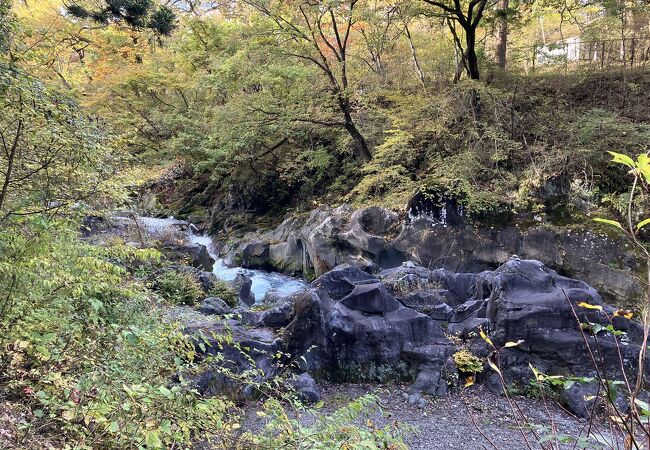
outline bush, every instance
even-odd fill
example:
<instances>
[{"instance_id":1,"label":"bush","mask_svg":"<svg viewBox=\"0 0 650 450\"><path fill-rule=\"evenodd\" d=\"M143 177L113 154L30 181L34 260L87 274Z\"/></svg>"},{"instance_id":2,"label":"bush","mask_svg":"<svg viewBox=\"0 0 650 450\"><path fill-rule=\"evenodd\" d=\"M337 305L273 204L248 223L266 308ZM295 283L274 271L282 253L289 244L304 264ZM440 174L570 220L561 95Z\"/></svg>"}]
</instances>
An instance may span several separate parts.
<instances>
[{"instance_id":1,"label":"bush","mask_svg":"<svg viewBox=\"0 0 650 450\"><path fill-rule=\"evenodd\" d=\"M40 448L39 438L51 442L53 447L122 449L187 447L195 436L228 435L227 401L219 398L203 399L182 380L172 383L173 376L192 368L195 353L193 345L175 326L165 323L152 305L147 288L132 279L124 268L116 263L155 256L153 252L139 250L126 246L98 247L76 240L76 225L48 221L42 218L29 218L13 224L5 222L0 229L0 285L8 287L0 300L0 348L0 382L3 398L28 410L20 424L22 437L16 448Z\"/></svg>"},{"instance_id":2,"label":"bush","mask_svg":"<svg viewBox=\"0 0 650 450\"><path fill-rule=\"evenodd\" d=\"M210 295L219 298L225 302L229 306L233 308L237 306L239 300L237 292L226 282L222 280L218 280L210 290Z\"/></svg>"},{"instance_id":3,"label":"bush","mask_svg":"<svg viewBox=\"0 0 650 450\"><path fill-rule=\"evenodd\" d=\"M206 296L200 284L191 273L178 272L173 270L168 270L157 276L154 283L155 290L167 301L176 305L187 305L192 306Z\"/></svg>"},{"instance_id":4,"label":"bush","mask_svg":"<svg viewBox=\"0 0 650 450\"><path fill-rule=\"evenodd\" d=\"M452 355L455 362L460 372L465 373L475 373L483 371L483 363L481 359L474 355L467 349L462 349Z\"/></svg>"}]
</instances>

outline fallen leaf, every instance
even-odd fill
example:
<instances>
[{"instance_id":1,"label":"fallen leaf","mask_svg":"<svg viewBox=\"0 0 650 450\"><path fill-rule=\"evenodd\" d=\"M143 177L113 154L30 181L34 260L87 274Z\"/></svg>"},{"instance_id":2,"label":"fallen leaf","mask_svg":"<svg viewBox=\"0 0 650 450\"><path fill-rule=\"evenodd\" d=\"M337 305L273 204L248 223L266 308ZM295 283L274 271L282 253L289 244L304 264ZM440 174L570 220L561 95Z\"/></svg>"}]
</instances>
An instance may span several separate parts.
<instances>
[{"instance_id":1,"label":"fallen leaf","mask_svg":"<svg viewBox=\"0 0 650 450\"><path fill-rule=\"evenodd\" d=\"M618 309L614 312L613 316L616 317L623 317L627 319L632 319L633 315L633 312L629 310L622 310Z\"/></svg>"},{"instance_id":2,"label":"fallen leaf","mask_svg":"<svg viewBox=\"0 0 650 450\"><path fill-rule=\"evenodd\" d=\"M588 303L584 302L581 302L576 305L578 306L586 309L590 309L602 311L602 306L598 305L592 305Z\"/></svg>"}]
</instances>

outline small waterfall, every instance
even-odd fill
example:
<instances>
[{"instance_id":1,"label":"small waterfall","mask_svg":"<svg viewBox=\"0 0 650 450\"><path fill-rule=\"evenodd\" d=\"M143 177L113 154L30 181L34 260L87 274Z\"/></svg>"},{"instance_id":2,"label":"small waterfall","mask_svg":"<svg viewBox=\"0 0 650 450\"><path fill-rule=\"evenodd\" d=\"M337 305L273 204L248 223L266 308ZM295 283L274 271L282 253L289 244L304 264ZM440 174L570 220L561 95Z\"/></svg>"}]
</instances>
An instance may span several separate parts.
<instances>
[{"instance_id":1,"label":"small waterfall","mask_svg":"<svg viewBox=\"0 0 650 450\"><path fill-rule=\"evenodd\" d=\"M226 281L233 281L238 274L243 274L252 279L251 291L255 296L256 300L260 301L269 290L273 289L282 295L287 295L304 290L307 286L306 281L279 273L247 269L240 267L228 267L220 256L211 238L206 233L199 233L195 225L170 217L165 219L149 217L137 217L137 222L151 234L160 236L173 232L185 230L188 242L203 245L207 248L209 254L215 261L212 271L219 279Z\"/></svg>"}]
</instances>

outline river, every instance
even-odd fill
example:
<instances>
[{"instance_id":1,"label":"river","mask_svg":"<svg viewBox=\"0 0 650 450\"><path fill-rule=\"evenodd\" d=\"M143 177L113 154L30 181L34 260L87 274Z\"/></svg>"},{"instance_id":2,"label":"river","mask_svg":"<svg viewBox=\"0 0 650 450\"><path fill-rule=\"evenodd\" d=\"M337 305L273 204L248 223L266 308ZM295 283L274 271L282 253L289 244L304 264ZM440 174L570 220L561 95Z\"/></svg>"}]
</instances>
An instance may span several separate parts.
<instances>
[{"instance_id":1,"label":"river","mask_svg":"<svg viewBox=\"0 0 650 450\"><path fill-rule=\"evenodd\" d=\"M282 295L288 295L305 289L308 285L304 280L278 273L240 267L228 267L220 257L212 240L206 233L196 233L194 226L185 221L179 220L172 217L166 218L141 217L137 218L140 225L153 235L161 235L173 229L187 229L187 238L188 242L204 245L215 262L212 271L220 280L231 281L239 274L244 274L252 280L251 290L258 303L271 288Z\"/></svg>"}]
</instances>

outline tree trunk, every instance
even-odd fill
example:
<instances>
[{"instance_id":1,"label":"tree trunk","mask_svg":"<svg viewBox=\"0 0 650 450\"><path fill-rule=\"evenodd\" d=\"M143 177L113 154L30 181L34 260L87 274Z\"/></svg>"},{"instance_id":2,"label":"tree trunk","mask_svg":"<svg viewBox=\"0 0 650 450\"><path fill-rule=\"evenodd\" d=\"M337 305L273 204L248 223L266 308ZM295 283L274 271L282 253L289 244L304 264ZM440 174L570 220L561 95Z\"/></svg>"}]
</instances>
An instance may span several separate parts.
<instances>
[{"instance_id":1,"label":"tree trunk","mask_svg":"<svg viewBox=\"0 0 650 450\"><path fill-rule=\"evenodd\" d=\"M0 211L3 207L8 193L8 188L11 181L12 174L15 157L17 152L18 144L21 135L22 129L22 120L19 120L18 123L15 137L8 155L7 169L5 174L5 178L0 195Z\"/></svg>"},{"instance_id":2,"label":"tree trunk","mask_svg":"<svg viewBox=\"0 0 650 450\"><path fill-rule=\"evenodd\" d=\"M407 38L409 45L411 53L413 63L419 79L422 84L426 87L426 78L418 60L416 49L412 40L411 34L407 24L405 22L404 26L405 34Z\"/></svg>"},{"instance_id":3,"label":"tree trunk","mask_svg":"<svg viewBox=\"0 0 650 450\"><path fill-rule=\"evenodd\" d=\"M508 34L507 9L509 4L509 0L499 0L497 5L498 11L497 40L495 53L498 66L501 69L505 69L506 65L507 42Z\"/></svg>"},{"instance_id":4,"label":"tree trunk","mask_svg":"<svg viewBox=\"0 0 650 450\"><path fill-rule=\"evenodd\" d=\"M371 160L372 156L369 150L366 140L356 127L353 121L348 122L346 117L345 128L351 136L355 142L356 152L358 159L367 162Z\"/></svg>"},{"instance_id":5,"label":"tree trunk","mask_svg":"<svg viewBox=\"0 0 650 450\"><path fill-rule=\"evenodd\" d=\"M344 117L344 127L355 142L356 154L357 158L365 162L371 161L372 157L365 139L356 126L352 118L351 107L348 99L341 94L339 94L338 99L339 105Z\"/></svg>"},{"instance_id":6,"label":"tree trunk","mask_svg":"<svg viewBox=\"0 0 650 450\"><path fill-rule=\"evenodd\" d=\"M466 58L467 68L470 79L475 80L479 80L480 76L478 60L476 53L476 29L470 25L469 27L465 27L466 43L466 52L465 50Z\"/></svg>"}]
</instances>

